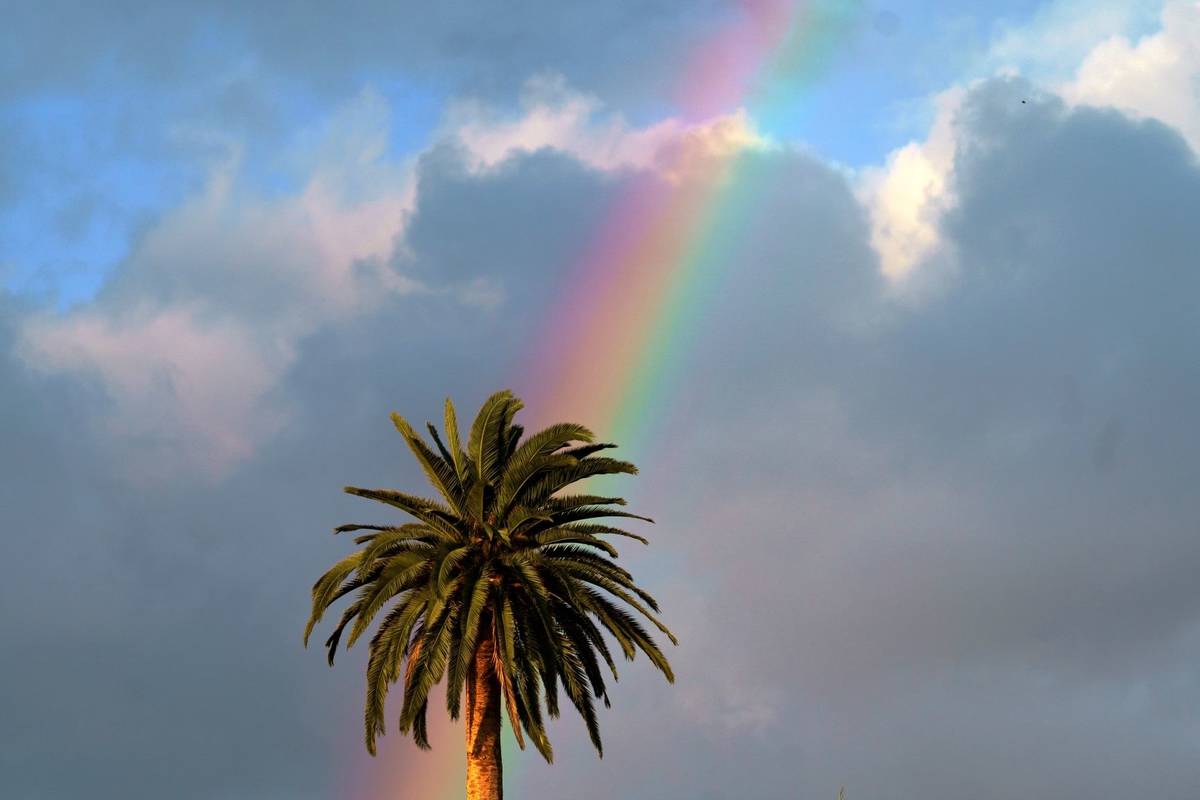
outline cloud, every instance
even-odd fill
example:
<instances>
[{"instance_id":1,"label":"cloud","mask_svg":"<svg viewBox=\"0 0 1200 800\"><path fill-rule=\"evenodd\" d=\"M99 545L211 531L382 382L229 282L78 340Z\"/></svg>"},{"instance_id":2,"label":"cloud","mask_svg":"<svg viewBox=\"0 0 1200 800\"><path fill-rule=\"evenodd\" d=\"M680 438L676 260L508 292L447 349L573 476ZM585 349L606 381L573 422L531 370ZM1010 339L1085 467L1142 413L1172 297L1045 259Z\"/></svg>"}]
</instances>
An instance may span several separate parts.
<instances>
[{"instance_id":1,"label":"cloud","mask_svg":"<svg viewBox=\"0 0 1200 800\"><path fill-rule=\"evenodd\" d=\"M934 253L941 242L938 231L941 216L954 202L948 182L954 159L957 140L954 118L964 94L963 88L955 87L940 93L935 99L936 117L928 137L924 142L910 142L889 154L885 166L864 169L858 189L862 201L870 207L872 223L872 244L878 253L884 274L896 281L903 279L919 264Z\"/></svg>"},{"instance_id":2,"label":"cloud","mask_svg":"<svg viewBox=\"0 0 1200 800\"><path fill-rule=\"evenodd\" d=\"M815 311L797 310L802 294L787 295L789 271L780 260L741 272L696 346L704 354L681 391L665 440L672 451L648 477L695 575L686 618L705 620L698 640L688 639L682 696L711 698L706 713L694 716L712 736L724 698L773 697L765 735L787 753L770 768L801 761L802 786L813 793L845 781L861 790L904 795L1009 797L1053 785L1067 796L1122 796L1152 764L1156 789L1184 798L1195 775L1191 759L1170 742L1187 741L1195 725L1167 709L1194 706L1199 687L1185 675L1196 654L1200 596L1190 575L1198 556L1192 521L1199 510L1188 478L1200 469L1191 405L1200 392L1200 373L1187 355L1200 346L1186 301L1198 288L1190 266L1197 231L1187 220L1200 207L1200 171L1180 135L1155 122L1136 122L1110 110L1071 107L1016 80L990 81L962 96L952 179L956 201L938 233L958 256L938 294L899 304L877 293L879 327L854 335L831 332L827 311L860 296L870 283L832 294L817 257L789 262L798 265L797 288L824 292ZM728 773L705 788L724 796L771 796L749 749L722 737ZM1003 769L1018 749L1030 767L1019 774ZM737 264L763 245L752 239L730 256ZM849 258L844 269L870 275L869 258ZM783 206L794 208L803 182L791 181ZM798 298L774 305L752 286ZM1138 743L1135 731L1154 728L1158 744ZM1103 707L1121 721L1095 726ZM1111 753L1111 772L1088 755ZM753 386L753 393L720 391L723 386ZM787 241L790 230L774 226L774 237Z\"/></svg>"},{"instance_id":3,"label":"cloud","mask_svg":"<svg viewBox=\"0 0 1200 800\"><path fill-rule=\"evenodd\" d=\"M1161 29L1134 41L1124 35L1114 35L1097 44L1080 64L1072 80L1059 87L1059 93L1071 103L1112 106L1132 115L1157 119L1179 130L1196 152L1200 153L1200 47L1200 4L1190 0L1175 0L1164 5L1161 16Z\"/></svg>"},{"instance_id":4,"label":"cloud","mask_svg":"<svg viewBox=\"0 0 1200 800\"><path fill-rule=\"evenodd\" d=\"M474 167L478 169L494 166L516 153L550 148L570 154L585 164L603 170L657 167L669 159L664 155L684 137L702 137L707 150L716 155L732 153L747 147L764 145L766 140L754 131L744 111L718 116L709 122L688 124L676 118L668 118L640 129L634 128L619 116L600 117L601 104L598 99L568 89L561 76L545 76L528 81L522 94L521 111L515 118L497 118L496 113L477 103L460 103L451 111L448 126L469 154Z\"/></svg>"},{"instance_id":5,"label":"cloud","mask_svg":"<svg viewBox=\"0 0 1200 800\"><path fill-rule=\"evenodd\" d=\"M669 77L650 68L657 63L676 61L693 39L725 21L725 4L707 1L685 10L670 2L615 2L582 9L539 0L489 9L470 2L447 2L432 8L420 3L361 0L342 10L307 9L302 13L284 3L216 3L198 13L192 3L176 0L158 5L131 27L118 15L61 1L14 11L5 30L2 92L11 93L75 87L118 74L168 86L200 75L226 73L231 69L230 52L242 53L251 70L269 77L286 76L312 93L336 96L357 90L365 74L435 75L461 92L506 95L516 92L530 75L549 68L566 74L572 84L606 96L646 99L660 93ZM232 69L244 68L243 59L234 59Z\"/></svg>"},{"instance_id":6,"label":"cloud","mask_svg":"<svg viewBox=\"0 0 1200 800\"><path fill-rule=\"evenodd\" d=\"M1028 18L1015 22L1001 23L981 59L987 73L1009 73L1017 71L1039 80L1070 73L1076 69L1096 46L1111 36L1155 26L1160 6L1135 0L1051 0L1038 6Z\"/></svg>"},{"instance_id":7,"label":"cloud","mask_svg":"<svg viewBox=\"0 0 1200 800\"><path fill-rule=\"evenodd\" d=\"M266 390L274 384L295 356L287 344L258 341L254 333L235 323L209 324L195 308L177 307L147 314L130 315L118 321L79 312L63 323L44 318L31 321L25 332L24 358L40 368L82 372L100 377L118 407L107 428L113 436L151 450L150 463L136 463L135 481L146 482L172 466L172 456L187 452L212 477L251 455L260 441L276 432L284 421L274 409L258 407Z\"/></svg>"}]
</instances>

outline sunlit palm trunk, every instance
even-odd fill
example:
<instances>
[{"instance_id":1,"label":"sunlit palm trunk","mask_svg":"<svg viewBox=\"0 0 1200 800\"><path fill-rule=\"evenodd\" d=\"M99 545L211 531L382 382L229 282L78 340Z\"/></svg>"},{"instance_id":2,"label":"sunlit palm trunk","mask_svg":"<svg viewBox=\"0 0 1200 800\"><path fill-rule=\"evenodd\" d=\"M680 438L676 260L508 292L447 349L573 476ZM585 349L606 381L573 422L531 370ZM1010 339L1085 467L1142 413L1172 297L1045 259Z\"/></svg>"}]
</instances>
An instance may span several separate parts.
<instances>
[{"instance_id":1,"label":"sunlit palm trunk","mask_svg":"<svg viewBox=\"0 0 1200 800\"><path fill-rule=\"evenodd\" d=\"M490 636L478 644L474 662L467 677L466 696L467 800L502 800L501 703L499 684L493 668L494 645Z\"/></svg>"}]
</instances>

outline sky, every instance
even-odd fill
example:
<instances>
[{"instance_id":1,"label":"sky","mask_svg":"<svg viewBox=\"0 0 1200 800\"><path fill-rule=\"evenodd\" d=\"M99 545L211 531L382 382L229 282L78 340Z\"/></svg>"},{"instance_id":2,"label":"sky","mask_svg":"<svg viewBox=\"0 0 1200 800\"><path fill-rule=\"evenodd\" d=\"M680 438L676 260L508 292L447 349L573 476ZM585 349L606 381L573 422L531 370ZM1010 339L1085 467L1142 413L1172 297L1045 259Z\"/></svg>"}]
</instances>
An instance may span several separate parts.
<instances>
[{"instance_id":1,"label":"sky","mask_svg":"<svg viewBox=\"0 0 1200 800\"><path fill-rule=\"evenodd\" d=\"M0 34L0 620L0 777L5 798L424 799L419 787L462 776L461 728L435 725L431 754L390 730L376 760L360 744L364 651L356 647L330 670L320 649L300 646L312 582L346 551L333 526L384 520L341 486L421 486L387 414L435 420L448 394L467 416L492 391L510 385L544 398L530 377L556 311L581 291L578 267L620 204L645 192L687 197L723 164L736 176L696 237L712 282L677 287L655 311L674 322L651 404L611 377L637 421L638 441L621 442L643 471L621 488L656 524L649 549L621 548L621 561L658 599L681 644L670 652L678 682L668 687L643 659L625 667L600 720L606 755L595 758L580 720L567 715L550 726L556 761L506 752L509 796L675 800L865 799L1194 798L1200 782L1200 439L1200 270L1200 3L1060 0L961 4L767 0L379 3L9 2ZM757 60L706 58L762 15L796 22L796 49L762 47ZM574 419L587 408L545 403L525 413ZM597 262L595 280L626 274L613 258Z\"/></svg>"}]
</instances>

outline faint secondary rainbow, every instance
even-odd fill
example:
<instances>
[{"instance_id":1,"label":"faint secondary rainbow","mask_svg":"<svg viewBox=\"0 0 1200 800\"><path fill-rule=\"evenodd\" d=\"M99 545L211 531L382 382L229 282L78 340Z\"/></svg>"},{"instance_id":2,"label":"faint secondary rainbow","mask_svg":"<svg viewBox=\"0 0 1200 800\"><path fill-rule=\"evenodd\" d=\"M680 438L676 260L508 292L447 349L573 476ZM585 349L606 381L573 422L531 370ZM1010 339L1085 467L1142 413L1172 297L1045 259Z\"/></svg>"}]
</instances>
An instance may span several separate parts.
<instances>
[{"instance_id":1,"label":"faint secondary rainbow","mask_svg":"<svg viewBox=\"0 0 1200 800\"><path fill-rule=\"evenodd\" d=\"M741 0L727 24L696 47L684 69L677 96L682 118L692 124L654 171L635 176L599 222L590 241L568 271L557 302L529 348L527 365L512 386L527 403L522 422L528 426L569 419L589 425L605 439L625 444L624 455L635 459L664 419L699 320L731 272L730 256L753 210L761 163L752 157L750 120L770 117L778 104L794 104L827 63L833 49L859 17L862 2L795 2L791 0ZM363 756L350 796L358 800L450 800L463 797L465 770L461 725L451 725L440 704L429 713L432 752L420 752L407 740L393 739L369 766ZM526 760L541 757L519 751L506 724L504 746L506 792L519 797Z\"/></svg>"}]
</instances>

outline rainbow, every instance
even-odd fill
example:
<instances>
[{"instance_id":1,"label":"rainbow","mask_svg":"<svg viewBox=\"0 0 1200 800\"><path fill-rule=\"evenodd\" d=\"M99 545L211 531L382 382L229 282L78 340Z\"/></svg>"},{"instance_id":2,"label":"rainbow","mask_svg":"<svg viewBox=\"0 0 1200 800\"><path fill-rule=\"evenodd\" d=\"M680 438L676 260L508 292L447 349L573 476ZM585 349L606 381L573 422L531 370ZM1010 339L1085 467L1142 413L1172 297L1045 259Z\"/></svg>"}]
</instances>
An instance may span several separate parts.
<instances>
[{"instance_id":1,"label":"rainbow","mask_svg":"<svg viewBox=\"0 0 1200 800\"><path fill-rule=\"evenodd\" d=\"M732 251L744 232L755 198L767 180L752 152L767 144L746 123L773 118L798 101L805 87L821 73L836 45L857 22L861 2L798 3L793 0L743 0L730 24L696 49L677 95L684 120L698 120L654 173L637 176L614 203L566 279L554 311L536 337L514 389L527 402L526 425L569 419L582 422L611 440L646 451L663 420L700 321L732 274ZM623 454L636 461L637 452Z\"/></svg>"},{"instance_id":2,"label":"rainbow","mask_svg":"<svg viewBox=\"0 0 1200 800\"><path fill-rule=\"evenodd\" d=\"M676 95L681 117L690 127L658 171L632 176L565 278L555 308L536 335L512 388L527 402L522 422L528 426L570 419L590 426L606 439L627 445L623 455L638 462L638 451L648 452L679 381L690 339L730 273L730 255L741 234L763 176L746 153L750 140L746 120L769 119L780 104L794 104L807 84L817 77L835 46L856 21L861 2L812 3L792 0L743 0L725 26L695 48ZM449 800L463 797L465 769L461 726L452 725L444 713L430 713L431 752L420 752L406 738L386 737L377 760L355 754L347 785L354 800ZM538 756L520 752L507 729L504 745L506 793L520 797L524 763Z\"/></svg>"}]
</instances>

